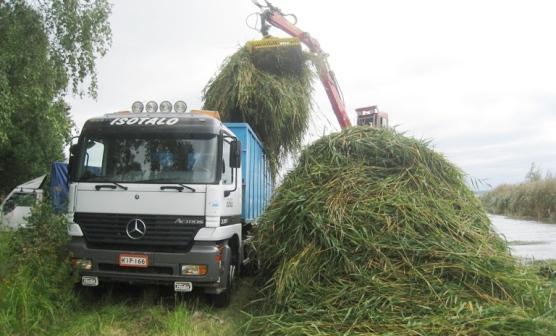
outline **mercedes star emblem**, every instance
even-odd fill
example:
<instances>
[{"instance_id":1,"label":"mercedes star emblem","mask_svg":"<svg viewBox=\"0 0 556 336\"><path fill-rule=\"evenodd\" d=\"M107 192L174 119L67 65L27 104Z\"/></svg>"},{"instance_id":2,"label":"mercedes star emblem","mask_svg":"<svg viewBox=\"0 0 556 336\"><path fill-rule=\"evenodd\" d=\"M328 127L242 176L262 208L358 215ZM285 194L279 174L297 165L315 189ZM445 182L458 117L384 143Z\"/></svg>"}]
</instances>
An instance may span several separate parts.
<instances>
[{"instance_id":1,"label":"mercedes star emblem","mask_svg":"<svg viewBox=\"0 0 556 336\"><path fill-rule=\"evenodd\" d=\"M144 221L140 219L136 218L130 220L127 224L126 229L126 233L129 238L135 240L140 239L144 237L146 233L146 225Z\"/></svg>"}]
</instances>

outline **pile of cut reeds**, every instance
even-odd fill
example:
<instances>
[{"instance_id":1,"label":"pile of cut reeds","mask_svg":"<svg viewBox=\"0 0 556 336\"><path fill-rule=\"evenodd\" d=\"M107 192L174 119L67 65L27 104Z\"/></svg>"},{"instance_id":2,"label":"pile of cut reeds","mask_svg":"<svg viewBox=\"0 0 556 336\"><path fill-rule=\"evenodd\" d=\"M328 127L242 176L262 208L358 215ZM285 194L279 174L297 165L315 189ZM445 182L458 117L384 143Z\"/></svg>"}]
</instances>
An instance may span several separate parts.
<instances>
[{"instance_id":1,"label":"pile of cut reeds","mask_svg":"<svg viewBox=\"0 0 556 336\"><path fill-rule=\"evenodd\" d=\"M219 111L223 121L238 122L247 122L264 144L272 172L275 175L280 167L280 163L288 154L298 150L308 125L311 107L312 82L313 74L305 54L294 55L287 49L276 49L261 51L253 54L247 47L243 47L225 61L216 75L210 81L204 89L204 109Z\"/></svg>"},{"instance_id":2,"label":"pile of cut reeds","mask_svg":"<svg viewBox=\"0 0 556 336\"><path fill-rule=\"evenodd\" d=\"M302 152L296 168L286 176L261 220L256 238L256 246L262 266L259 280L263 288L253 305L252 316L244 332L256 335L556 335L556 320L554 288L545 287L539 276L529 273L510 256L506 242L495 233L486 214L479 201L465 184L462 172L424 142L405 136L394 131L361 126L347 129L320 139Z\"/></svg>"}]
</instances>

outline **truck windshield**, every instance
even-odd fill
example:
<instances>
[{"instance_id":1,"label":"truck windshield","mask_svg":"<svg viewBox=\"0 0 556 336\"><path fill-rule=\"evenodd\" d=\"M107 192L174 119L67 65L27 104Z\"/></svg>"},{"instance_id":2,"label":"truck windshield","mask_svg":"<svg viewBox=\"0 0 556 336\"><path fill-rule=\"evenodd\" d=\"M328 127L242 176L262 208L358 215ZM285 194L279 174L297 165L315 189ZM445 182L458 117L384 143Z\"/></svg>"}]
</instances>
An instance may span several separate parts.
<instances>
[{"instance_id":1,"label":"truck windshield","mask_svg":"<svg viewBox=\"0 0 556 336\"><path fill-rule=\"evenodd\" d=\"M81 182L103 182L152 183L191 183L196 184L215 183L217 170L217 135L194 135L184 136L172 134L131 135L125 134L110 134L85 137L77 176L77 180Z\"/></svg>"}]
</instances>

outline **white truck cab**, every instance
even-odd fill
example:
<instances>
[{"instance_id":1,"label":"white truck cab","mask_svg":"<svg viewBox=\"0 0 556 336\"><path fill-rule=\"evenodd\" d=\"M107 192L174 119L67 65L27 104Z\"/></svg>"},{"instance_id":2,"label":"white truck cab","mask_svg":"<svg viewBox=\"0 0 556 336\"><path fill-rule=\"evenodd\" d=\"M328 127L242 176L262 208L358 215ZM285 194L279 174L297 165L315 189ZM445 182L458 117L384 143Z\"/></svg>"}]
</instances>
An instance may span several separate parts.
<instances>
[{"instance_id":1,"label":"white truck cab","mask_svg":"<svg viewBox=\"0 0 556 336\"><path fill-rule=\"evenodd\" d=\"M233 281L243 260L244 223L242 219L242 192L241 145L234 133L210 113L198 111L193 113L116 113L89 120L85 123L77 144L71 147L69 171L68 232L71 237L70 248L73 266L84 286L96 286L103 282L128 282L170 284L177 291L190 291L197 286L213 296L217 305L228 304Z\"/></svg>"}]
</instances>

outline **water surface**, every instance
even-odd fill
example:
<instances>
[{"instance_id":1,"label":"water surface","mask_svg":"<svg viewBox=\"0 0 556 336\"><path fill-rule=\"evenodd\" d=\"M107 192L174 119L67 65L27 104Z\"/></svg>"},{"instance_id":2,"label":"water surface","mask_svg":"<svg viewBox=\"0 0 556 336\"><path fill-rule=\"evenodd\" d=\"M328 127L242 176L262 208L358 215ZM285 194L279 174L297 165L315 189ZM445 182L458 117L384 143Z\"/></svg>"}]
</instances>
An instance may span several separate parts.
<instances>
[{"instance_id":1,"label":"water surface","mask_svg":"<svg viewBox=\"0 0 556 336\"><path fill-rule=\"evenodd\" d=\"M556 224L550 224L527 220L519 220L497 215L489 215L496 231L507 239L510 244L511 250L514 256L537 260L556 259Z\"/></svg>"}]
</instances>

